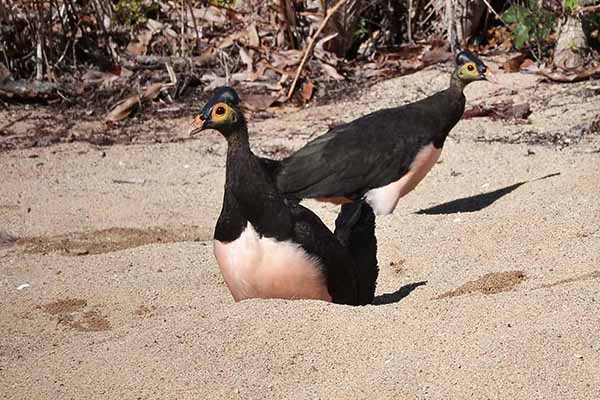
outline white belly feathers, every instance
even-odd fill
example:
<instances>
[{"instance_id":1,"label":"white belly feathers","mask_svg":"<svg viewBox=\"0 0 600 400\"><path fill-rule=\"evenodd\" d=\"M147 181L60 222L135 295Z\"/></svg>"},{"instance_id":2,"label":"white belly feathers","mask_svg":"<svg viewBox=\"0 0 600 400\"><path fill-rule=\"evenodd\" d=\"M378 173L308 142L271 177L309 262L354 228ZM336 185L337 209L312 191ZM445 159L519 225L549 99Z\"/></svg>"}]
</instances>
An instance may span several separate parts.
<instances>
[{"instance_id":1,"label":"white belly feathers","mask_svg":"<svg viewBox=\"0 0 600 400\"><path fill-rule=\"evenodd\" d=\"M317 299L331 301L324 276L317 260L311 257L298 245L289 241L281 242L271 238L260 237L249 222L240 237L233 242L225 243L214 240L214 253L225 281L236 302L249 298Z\"/></svg>"},{"instance_id":2,"label":"white belly feathers","mask_svg":"<svg viewBox=\"0 0 600 400\"><path fill-rule=\"evenodd\" d=\"M413 162L411 163L409 171L400 179L385 186L373 189L367 192L364 197L366 201L373 209L375 215L386 215L392 213L396 206L399 199L414 189L417 185L428 173L438 160L442 150L436 148L431 144L419 151Z\"/></svg>"}]
</instances>

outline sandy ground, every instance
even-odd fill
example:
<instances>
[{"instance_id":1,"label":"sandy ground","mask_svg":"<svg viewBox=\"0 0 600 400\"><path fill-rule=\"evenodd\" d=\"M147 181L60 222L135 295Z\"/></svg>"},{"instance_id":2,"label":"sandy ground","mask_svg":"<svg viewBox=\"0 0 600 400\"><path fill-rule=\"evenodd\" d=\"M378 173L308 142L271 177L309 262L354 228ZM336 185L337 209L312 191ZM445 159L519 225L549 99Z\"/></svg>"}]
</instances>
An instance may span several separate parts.
<instances>
[{"instance_id":1,"label":"sandy ground","mask_svg":"<svg viewBox=\"0 0 600 400\"><path fill-rule=\"evenodd\" d=\"M220 209L224 178L225 144L218 134L210 131L198 140L165 144L100 147L78 143L0 153L0 395L6 399L464 399L600 399L600 134L579 135L599 115L598 83L588 82L570 85L539 84L532 75L500 75L502 87L480 82L467 88L469 106L510 99L530 102L533 112L527 123L480 118L460 121L448 141L440 162L416 190L402 200L393 216L378 218L380 275L376 305L355 308L312 301L254 300L234 303L223 282L212 254L212 231ZM448 72L435 68L370 87L355 101L310 108L252 124L254 149L264 154L282 153L298 147L330 125L384 106L409 102L446 86ZM336 211L335 207L307 202L331 227ZM187 118L168 122L183 132ZM560 138L558 145L536 144L549 138Z\"/></svg>"}]
</instances>

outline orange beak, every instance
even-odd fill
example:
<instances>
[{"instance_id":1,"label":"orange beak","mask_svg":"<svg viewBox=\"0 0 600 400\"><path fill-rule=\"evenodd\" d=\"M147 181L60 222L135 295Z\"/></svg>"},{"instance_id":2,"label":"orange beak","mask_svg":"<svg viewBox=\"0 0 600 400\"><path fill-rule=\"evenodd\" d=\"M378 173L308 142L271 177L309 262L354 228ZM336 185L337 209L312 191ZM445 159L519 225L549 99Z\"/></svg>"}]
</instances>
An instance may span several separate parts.
<instances>
[{"instance_id":1,"label":"orange beak","mask_svg":"<svg viewBox=\"0 0 600 400\"><path fill-rule=\"evenodd\" d=\"M487 68L485 74L484 72L485 79L493 83L498 84L500 84L499 83L496 77L492 73L490 68Z\"/></svg>"},{"instance_id":2,"label":"orange beak","mask_svg":"<svg viewBox=\"0 0 600 400\"><path fill-rule=\"evenodd\" d=\"M189 130L188 133L189 136L193 136L201 131L203 127L204 121L201 117L200 115L197 115L193 121Z\"/></svg>"}]
</instances>

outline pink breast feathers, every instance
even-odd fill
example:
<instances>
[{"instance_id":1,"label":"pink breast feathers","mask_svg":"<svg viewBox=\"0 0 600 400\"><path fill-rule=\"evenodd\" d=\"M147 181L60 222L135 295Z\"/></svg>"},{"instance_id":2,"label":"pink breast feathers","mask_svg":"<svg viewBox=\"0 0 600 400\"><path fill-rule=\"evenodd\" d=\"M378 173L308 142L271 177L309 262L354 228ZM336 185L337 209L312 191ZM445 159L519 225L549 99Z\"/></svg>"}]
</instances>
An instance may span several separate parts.
<instances>
[{"instance_id":1,"label":"pink breast feathers","mask_svg":"<svg viewBox=\"0 0 600 400\"><path fill-rule=\"evenodd\" d=\"M214 253L225 281L235 301L239 301L250 298L314 299L332 301L328 291L325 277L322 272L318 260L308 254L298 245L289 241L280 242L271 238L260 237L253 227L249 223L238 239L232 242L224 243L214 240Z\"/></svg>"},{"instance_id":2,"label":"pink breast feathers","mask_svg":"<svg viewBox=\"0 0 600 400\"><path fill-rule=\"evenodd\" d=\"M370 190L365 194L364 198L371 207L376 215L386 215L393 212L399 199L414 189L417 185L427 174L439 159L442 149L437 149L431 144L422 149L417 155L412 163L408 172L400 179L385 186Z\"/></svg>"}]
</instances>

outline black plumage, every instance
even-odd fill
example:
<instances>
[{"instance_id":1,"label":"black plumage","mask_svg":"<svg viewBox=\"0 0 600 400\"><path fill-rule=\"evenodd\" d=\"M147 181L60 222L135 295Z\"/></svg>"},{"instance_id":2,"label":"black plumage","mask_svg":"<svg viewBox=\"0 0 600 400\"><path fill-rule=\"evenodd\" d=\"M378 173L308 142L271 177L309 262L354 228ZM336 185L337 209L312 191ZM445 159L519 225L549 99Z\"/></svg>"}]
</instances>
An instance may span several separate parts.
<instances>
[{"instance_id":1,"label":"black plumage","mask_svg":"<svg viewBox=\"0 0 600 400\"><path fill-rule=\"evenodd\" d=\"M489 70L478 58L468 51L463 51L456 56L457 66L448 88L422 100L402 106L380 110L334 128L322 136L312 141L283 161L276 170L276 182L279 189L287 195L298 199L309 198L341 198L353 201L361 200L370 190L383 187L399 180L409 172L420 151L430 145L441 150L448 134L461 118L465 107L464 88L469 82L489 77Z\"/></svg>"},{"instance_id":2,"label":"black plumage","mask_svg":"<svg viewBox=\"0 0 600 400\"><path fill-rule=\"evenodd\" d=\"M310 260L315 261L324 277L331 300L336 303L358 305L372 303L378 271L376 255L377 246L374 232L375 228L374 214L368 205L359 203L354 209L341 212L336 222L337 229L334 235L314 213L294 201L290 201L276 188L270 166L276 168L277 163L267 159L262 159L253 154L249 145L246 121L238 107L240 99L232 88L223 88L217 92L200 113L198 121L202 121L201 127L196 123L196 131L209 128L217 129L228 141L225 190L222 210L215 228L214 239L220 243L232 243L240 238L249 225L263 238L274 239L275 246L292 244L300 247ZM214 122L221 117L223 122ZM305 282L294 282L296 286ZM262 257L272 257L269 253Z\"/></svg>"}]
</instances>

